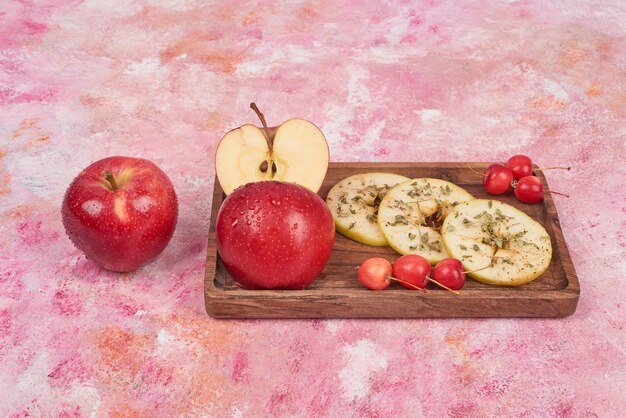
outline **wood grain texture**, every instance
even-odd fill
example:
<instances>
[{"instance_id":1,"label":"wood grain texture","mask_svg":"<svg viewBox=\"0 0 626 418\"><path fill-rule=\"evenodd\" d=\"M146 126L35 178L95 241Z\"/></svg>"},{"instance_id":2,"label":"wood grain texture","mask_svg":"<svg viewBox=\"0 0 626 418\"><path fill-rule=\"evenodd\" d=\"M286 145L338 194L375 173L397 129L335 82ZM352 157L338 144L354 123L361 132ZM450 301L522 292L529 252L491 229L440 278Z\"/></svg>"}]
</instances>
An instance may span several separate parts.
<instances>
[{"instance_id":1,"label":"wood grain texture","mask_svg":"<svg viewBox=\"0 0 626 418\"><path fill-rule=\"evenodd\" d=\"M578 280L563 236L552 196L547 193L542 204L529 205L521 203L511 194L495 197L484 193L481 177L471 172L466 163L331 163L319 195L324 198L331 187L337 182L350 175L368 172L392 172L412 178L423 177L442 178L465 188L477 198L489 198L510 204L525 212L542 224L550 235L553 247L553 256L548 270L533 282L517 287L501 287L484 284L468 278L460 296L436 287L426 294L406 289L394 283L385 291L371 291L362 287L356 277L356 267L367 258L380 255L392 261L400 255L388 247L371 247L355 242L337 234L332 255L320 277L307 290L245 290L237 286L221 264L216 246L215 225L219 208L225 196L216 178L214 188L205 277L205 302L207 314L217 318L384 318L417 317L559 317L571 315L576 309L580 291ZM469 163L476 170L482 173L489 163ZM540 171L535 173L543 180L544 188L549 189L545 177Z\"/></svg>"}]
</instances>

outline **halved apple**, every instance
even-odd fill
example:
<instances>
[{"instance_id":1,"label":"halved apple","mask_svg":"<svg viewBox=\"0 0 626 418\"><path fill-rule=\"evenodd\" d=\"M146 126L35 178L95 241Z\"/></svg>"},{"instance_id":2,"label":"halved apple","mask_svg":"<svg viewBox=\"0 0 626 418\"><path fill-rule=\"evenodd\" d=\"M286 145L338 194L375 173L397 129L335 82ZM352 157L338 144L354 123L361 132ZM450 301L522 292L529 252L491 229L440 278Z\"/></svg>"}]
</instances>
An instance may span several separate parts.
<instances>
[{"instance_id":1,"label":"halved apple","mask_svg":"<svg viewBox=\"0 0 626 418\"><path fill-rule=\"evenodd\" d=\"M329 160L329 148L326 140L319 128L309 121L301 119L290 119L278 126L268 128L264 118L255 105L251 105L263 123L263 128L247 124L228 132L221 140L216 150L215 159L216 172L220 185L227 195L240 186L252 182L273 180L296 183L317 192L321 186L327 171Z\"/></svg>"}]
</instances>

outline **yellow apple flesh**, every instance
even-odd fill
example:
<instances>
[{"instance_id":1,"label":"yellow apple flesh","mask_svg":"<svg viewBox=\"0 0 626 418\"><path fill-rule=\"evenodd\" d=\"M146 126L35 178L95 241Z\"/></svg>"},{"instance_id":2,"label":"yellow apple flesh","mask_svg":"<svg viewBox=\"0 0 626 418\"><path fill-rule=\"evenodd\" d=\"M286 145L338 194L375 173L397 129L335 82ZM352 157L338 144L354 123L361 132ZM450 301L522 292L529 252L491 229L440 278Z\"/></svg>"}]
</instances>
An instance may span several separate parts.
<instances>
[{"instance_id":1,"label":"yellow apple flesh","mask_svg":"<svg viewBox=\"0 0 626 418\"><path fill-rule=\"evenodd\" d=\"M430 263L434 265L448 257L446 250L442 244L442 238L434 223L444 220L452 209L461 202L475 199L472 195L464 189L452 183L437 178L415 178L400 184L388 191L380 204L378 214L378 223L382 234L393 249L402 255L415 254L422 256Z\"/></svg>"},{"instance_id":2,"label":"yellow apple flesh","mask_svg":"<svg viewBox=\"0 0 626 418\"><path fill-rule=\"evenodd\" d=\"M351 239L370 246L388 246L387 241L380 231L377 220L379 204L389 189L410 179L406 177L392 173L376 172L374 173L363 173L350 176L335 184L327 194L326 201L334 220L338 232Z\"/></svg>"},{"instance_id":3,"label":"yellow apple flesh","mask_svg":"<svg viewBox=\"0 0 626 418\"><path fill-rule=\"evenodd\" d=\"M442 226L443 243L449 255L461 261L466 270L474 271L467 274L481 282L494 285L517 286L533 281L548 269L552 256L552 248L550 236L542 225L520 210L508 204L490 199L477 199L458 204Z\"/></svg>"},{"instance_id":4,"label":"yellow apple flesh","mask_svg":"<svg viewBox=\"0 0 626 418\"><path fill-rule=\"evenodd\" d=\"M306 187L315 192L319 190L325 177L329 161L329 151L327 142L321 130L311 122L301 119L291 119L278 126L266 129L270 139L266 138L265 130L249 124L230 131L222 138L216 150L215 163L217 177L222 188L227 195L242 185L253 182L273 180L295 183Z\"/></svg>"}]
</instances>

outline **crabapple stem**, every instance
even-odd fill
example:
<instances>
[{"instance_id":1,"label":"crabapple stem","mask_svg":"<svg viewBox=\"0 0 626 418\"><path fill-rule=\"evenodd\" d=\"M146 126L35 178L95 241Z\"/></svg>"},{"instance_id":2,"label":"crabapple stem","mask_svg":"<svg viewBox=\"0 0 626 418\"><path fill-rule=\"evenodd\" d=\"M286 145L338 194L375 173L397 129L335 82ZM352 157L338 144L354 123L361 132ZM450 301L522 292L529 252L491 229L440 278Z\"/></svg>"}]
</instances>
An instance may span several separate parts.
<instances>
[{"instance_id":1,"label":"crabapple stem","mask_svg":"<svg viewBox=\"0 0 626 418\"><path fill-rule=\"evenodd\" d=\"M111 172L107 170L102 172L102 176L108 181L111 186L112 190L117 190L119 187L116 182L115 178Z\"/></svg>"},{"instance_id":2,"label":"crabapple stem","mask_svg":"<svg viewBox=\"0 0 626 418\"><path fill-rule=\"evenodd\" d=\"M533 170L536 171L544 171L556 169L563 169L568 171L571 170L571 167L567 166L551 166L553 167L540 168Z\"/></svg>"},{"instance_id":3,"label":"crabapple stem","mask_svg":"<svg viewBox=\"0 0 626 418\"><path fill-rule=\"evenodd\" d=\"M493 262L488 265L480 268L468 271L464 271L465 274L471 273L484 270L485 269L489 268L493 266Z\"/></svg>"},{"instance_id":4,"label":"crabapple stem","mask_svg":"<svg viewBox=\"0 0 626 418\"><path fill-rule=\"evenodd\" d=\"M480 173L474 169L474 168L469 165L470 164L465 163L466 166L474 173L482 177L486 177L487 176L483 173Z\"/></svg>"},{"instance_id":5,"label":"crabapple stem","mask_svg":"<svg viewBox=\"0 0 626 418\"><path fill-rule=\"evenodd\" d=\"M387 279L399 282L414 288L421 291L425 293L429 293L428 292L426 289L418 287L419 286L414 285L411 283L396 278L392 276L386 276Z\"/></svg>"},{"instance_id":6,"label":"crabapple stem","mask_svg":"<svg viewBox=\"0 0 626 418\"><path fill-rule=\"evenodd\" d=\"M567 194L550 190L546 190L545 193L549 193L558 195L563 196L567 198L571 197Z\"/></svg>"},{"instance_id":7,"label":"crabapple stem","mask_svg":"<svg viewBox=\"0 0 626 418\"><path fill-rule=\"evenodd\" d=\"M445 289L455 294L460 296L461 294L461 293L448 287L429 277L427 277L428 280Z\"/></svg>"}]
</instances>

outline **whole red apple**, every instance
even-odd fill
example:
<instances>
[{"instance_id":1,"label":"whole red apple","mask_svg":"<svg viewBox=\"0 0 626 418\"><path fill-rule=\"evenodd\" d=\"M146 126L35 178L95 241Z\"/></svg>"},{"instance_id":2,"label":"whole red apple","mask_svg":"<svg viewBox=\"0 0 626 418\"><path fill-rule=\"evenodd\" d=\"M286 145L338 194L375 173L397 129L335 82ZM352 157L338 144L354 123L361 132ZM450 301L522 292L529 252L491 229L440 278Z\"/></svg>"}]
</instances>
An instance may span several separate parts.
<instances>
[{"instance_id":1,"label":"whole red apple","mask_svg":"<svg viewBox=\"0 0 626 418\"><path fill-rule=\"evenodd\" d=\"M62 218L67 234L76 247L85 253L86 257L105 269L120 272L126 272L134 270L151 260L163 251L173 234L177 221L178 207L177 198L172 184L166 174L153 163L144 159L117 156L103 159L92 164L81 172L70 185L65 194L62 207Z\"/></svg>"},{"instance_id":2,"label":"whole red apple","mask_svg":"<svg viewBox=\"0 0 626 418\"><path fill-rule=\"evenodd\" d=\"M335 229L333 219L325 202L314 192L304 187L295 184L276 181L262 181L244 185L234 191L224 200L218 214L216 227L218 252L225 268L242 287L253 289L305 289L319 276L329 259L334 243Z\"/></svg>"}]
</instances>

